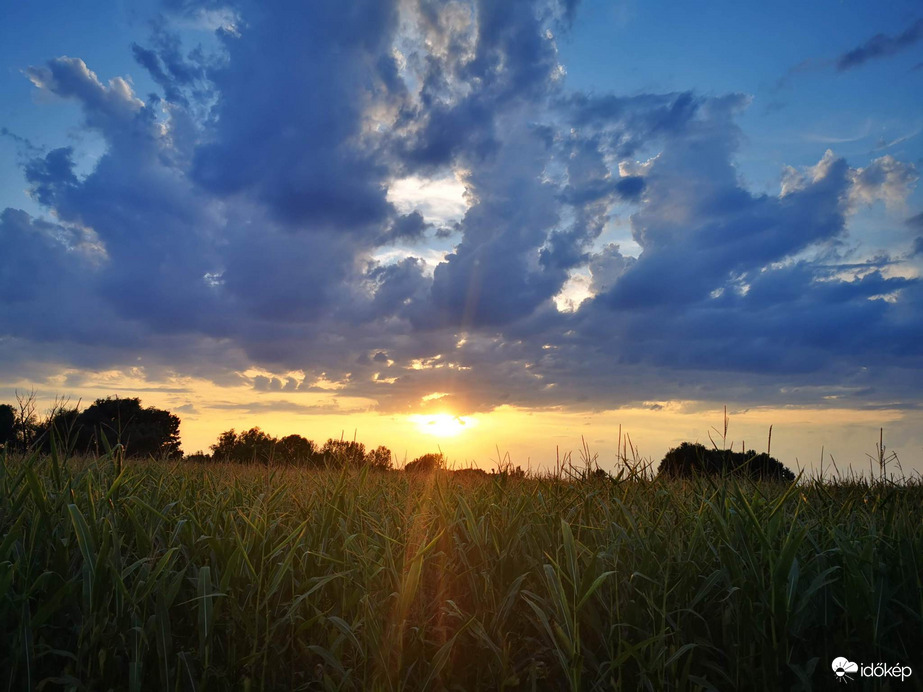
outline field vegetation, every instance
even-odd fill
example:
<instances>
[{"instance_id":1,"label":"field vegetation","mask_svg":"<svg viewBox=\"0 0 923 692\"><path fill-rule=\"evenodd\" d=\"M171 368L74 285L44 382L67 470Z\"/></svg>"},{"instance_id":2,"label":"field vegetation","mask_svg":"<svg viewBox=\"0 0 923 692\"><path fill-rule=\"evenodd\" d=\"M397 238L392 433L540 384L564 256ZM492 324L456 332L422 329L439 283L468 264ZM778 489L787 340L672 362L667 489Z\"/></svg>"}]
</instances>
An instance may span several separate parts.
<instances>
[{"instance_id":1,"label":"field vegetation","mask_svg":"<svg viewBox=\"0 0 923 692\"><path fill-rule=\"evenodd\" d=\"M836 657L918 665L923 639L923 487L919 482L828 478L782 483L727 477L674 480L628 471L612 476L573 470L536 478L517 473L408 473L345 465L335 469L123 459L120 446L96 457L68 459L52 446L50 453L0 456L0 671L2 689L269 690L824 689L836 680L829 663Z\"/></svg>"}]
</instances>

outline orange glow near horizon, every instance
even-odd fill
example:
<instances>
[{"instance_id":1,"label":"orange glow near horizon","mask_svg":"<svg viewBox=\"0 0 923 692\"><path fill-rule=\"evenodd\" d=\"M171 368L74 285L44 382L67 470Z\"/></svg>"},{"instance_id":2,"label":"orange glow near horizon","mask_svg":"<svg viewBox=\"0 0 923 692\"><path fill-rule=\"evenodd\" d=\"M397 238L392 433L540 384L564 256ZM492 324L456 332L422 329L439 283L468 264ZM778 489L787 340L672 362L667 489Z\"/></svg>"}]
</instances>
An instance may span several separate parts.
<instances>
[{"instance_id":1,"label":"orange glow near horizon","mask_svg":"<svg viewBox=\"0 0 923 692\"><path fill-rule=\"evenodd\" d=\"M449 413L426 415L412 415L408 418L416 425L421 433L437 437L453 437L475 426L477 422L474 418L468 417L455 416Z\"/></svg>"},{"instance_id":2,"label":"orange glow near horizon","mask_svg":"<svg viewBox=\"0 0 923 692\"><path fill-rule=\"evenodd\" d=\"M564 407L535 409L505 405L458 418L438 397L431 396L424 403L432 407L428 413L377 412L371 399L344 396L340 391L254 391L252 385L219 385L197 377L177 377L151 382L140 367L127 372L107 371L85 374L79 387L68 381L77 371L63 371L44 383L45 390L36 391L39 416L54 404L56 393L62 392L84 405L117 392L124 396L141 396L143 405L166 409L181 417L181 446L186 453L206 452L226 430L243 431L256 426L276 438L298 433L320 446L328 439L355 439L371 450L382 444L392 450L398 466L426 453L443 452L451 466L493 468L505 454L524 469L551 470L569 453L576 461L585 444L605 471L620 468L620 450L629 436L640 457L656 465L667 451L685 441L711 444L708 434L723 429L724 406L710 402L686 401L649 402L642 406L594 411L568 410ZM868 410L847 407L769 406L727 410L730 421L727 444L762 451L769 449L769 428L772 424L771 454L791 468L819 469L822 457L825 470L835 462L843 471L851 466L858 472L867 472L883 427L886 448L897 452L905 474L923 473L923 412L899 408ZM0 403L15 401L15 391L29 391L33 384L23 379L0 384Z\"/></svg>"}]
</instances>

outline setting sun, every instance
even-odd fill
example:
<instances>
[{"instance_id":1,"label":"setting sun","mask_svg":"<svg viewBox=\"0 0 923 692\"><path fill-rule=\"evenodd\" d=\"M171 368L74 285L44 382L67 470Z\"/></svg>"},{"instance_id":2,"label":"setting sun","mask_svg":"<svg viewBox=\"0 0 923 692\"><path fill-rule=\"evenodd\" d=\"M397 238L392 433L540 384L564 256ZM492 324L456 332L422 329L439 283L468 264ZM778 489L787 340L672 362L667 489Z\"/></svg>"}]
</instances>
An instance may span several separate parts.
<instances>
[{"instance_id":1,"label":"setting sun","mask_svg":"<svg viewBox=\"0 0 923 692\"><path fill-rule=\"evenodd\" d=\"M477 421L473 418L457 416L447 413L426 415L414 415L410 416L411 421L417 424L420 432L438 437L453 437L476 425Z\"/></svg>"}]
</instances>

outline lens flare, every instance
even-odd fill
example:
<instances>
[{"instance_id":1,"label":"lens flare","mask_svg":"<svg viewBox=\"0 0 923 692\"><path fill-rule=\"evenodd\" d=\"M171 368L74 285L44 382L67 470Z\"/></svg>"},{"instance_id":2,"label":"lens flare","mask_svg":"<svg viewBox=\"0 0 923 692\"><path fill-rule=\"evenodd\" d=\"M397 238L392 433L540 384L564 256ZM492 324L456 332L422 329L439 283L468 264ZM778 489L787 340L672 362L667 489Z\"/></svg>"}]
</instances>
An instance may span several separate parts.
<instances>
[{"instance_id":1,"label":"lens flare","mask_svg":"<svg viewBox=\"0 0 923 692\"><path fill-rule=\"evenodd\" d=\"M438 437L451 437L456 436L475 426L477 422L474 418L458 416L447 413L425 415L410 415L410 420L417 425L421 433Z\"/></svg>"}]
</instances>

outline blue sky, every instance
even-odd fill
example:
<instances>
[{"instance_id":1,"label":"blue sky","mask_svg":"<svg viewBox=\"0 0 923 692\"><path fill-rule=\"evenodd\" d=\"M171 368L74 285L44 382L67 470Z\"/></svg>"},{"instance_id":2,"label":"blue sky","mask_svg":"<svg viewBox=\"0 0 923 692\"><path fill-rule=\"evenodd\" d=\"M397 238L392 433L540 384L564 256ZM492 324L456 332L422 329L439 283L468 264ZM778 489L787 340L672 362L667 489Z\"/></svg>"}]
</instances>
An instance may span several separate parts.
<instances>
[{"instance_id":1,"label":"blue sky","mask_svg":"<svg viewBox=\"0 0 923 692\"><path fill-rule=\"evenodd\" d=\"M816 434L834 435L832 412L895 422L901 444L918 452L923 358L923 196L917 183L923 160L923 14L913 2L711 3L707 4L571 1L227 3L166 0L162 3L22 3L8 11L0 44L0 210L0 291L0 393L26 388L80 398L115 387L182 411L199 444L236 417L240 428L297 413L304 421L361 415L389 418L440 412L486 419L493 411L582 416L633 411L708 412L725 403L739 412L828 411ZM681 439L660 433L655 450Z\"/></svg>"}]
</instances>

